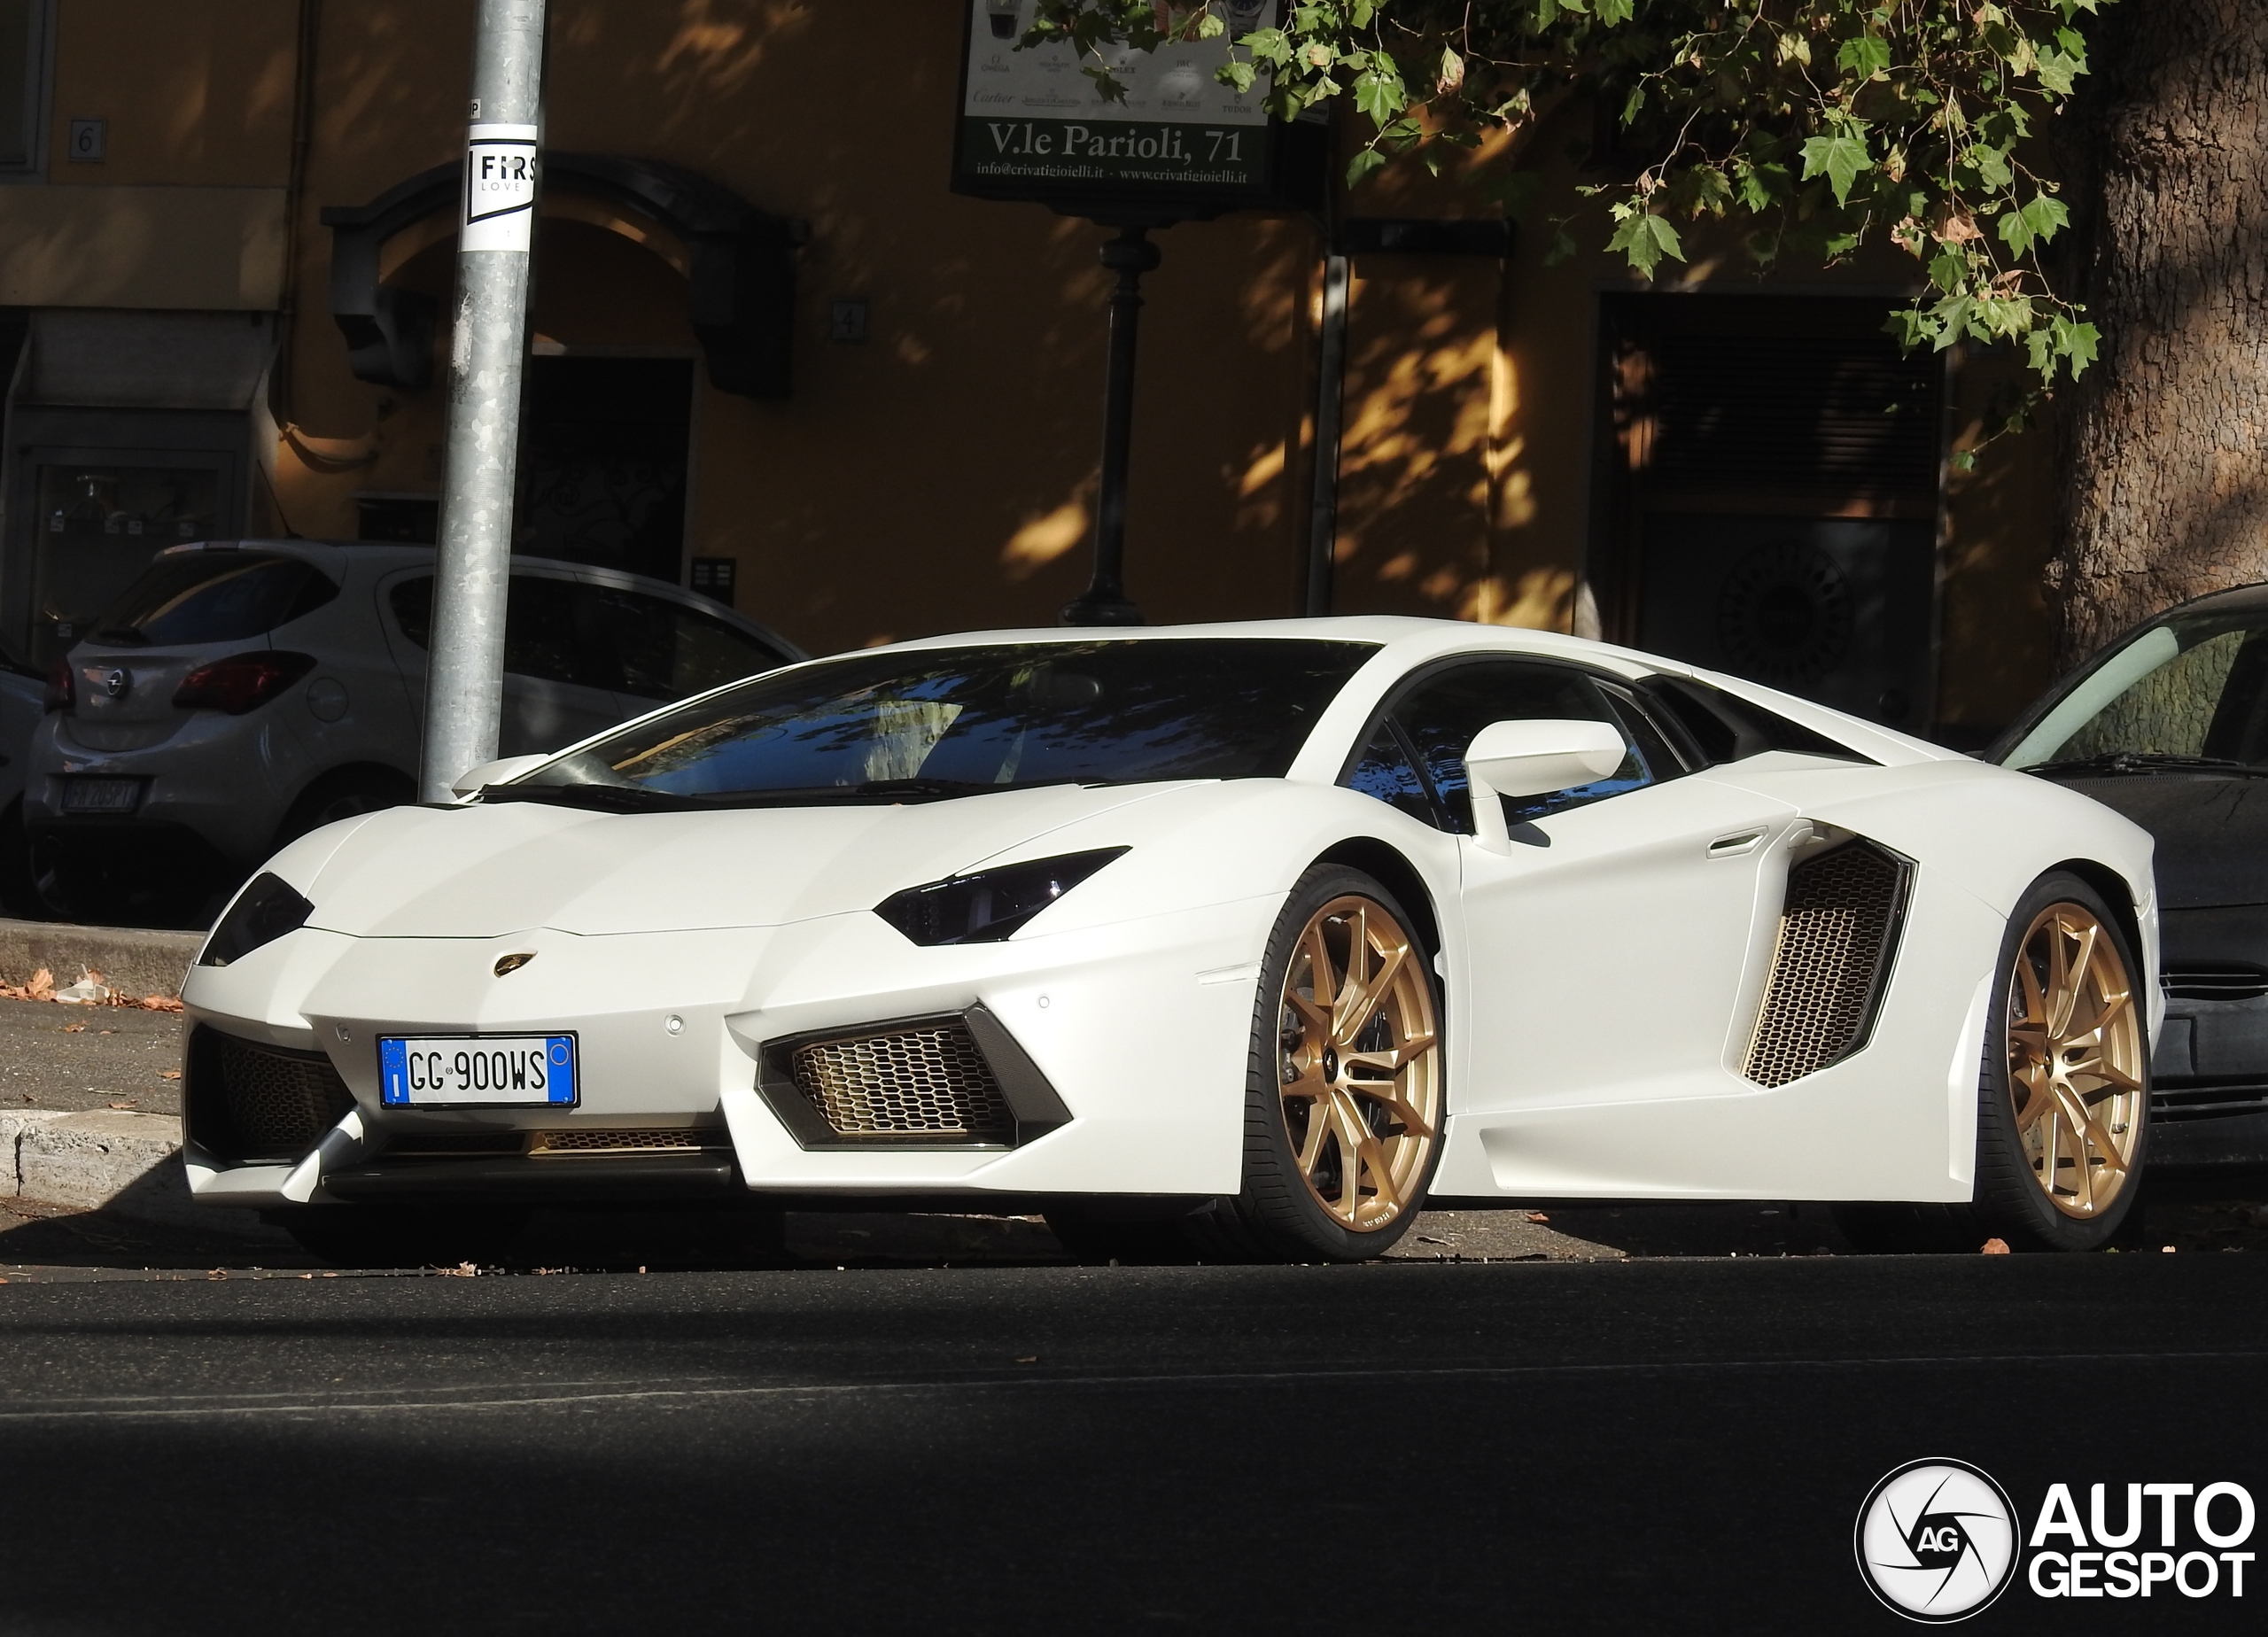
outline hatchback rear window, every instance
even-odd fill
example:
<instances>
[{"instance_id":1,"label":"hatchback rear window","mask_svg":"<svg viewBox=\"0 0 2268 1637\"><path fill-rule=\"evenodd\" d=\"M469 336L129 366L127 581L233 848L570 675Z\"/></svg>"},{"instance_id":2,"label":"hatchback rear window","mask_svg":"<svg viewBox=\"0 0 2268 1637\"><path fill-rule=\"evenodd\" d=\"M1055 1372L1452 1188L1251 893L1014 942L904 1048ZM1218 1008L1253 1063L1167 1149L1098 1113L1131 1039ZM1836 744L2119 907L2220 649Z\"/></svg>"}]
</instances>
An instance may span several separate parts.
<instances>
[{"instance_id":1,"label":"hatchback rear window","mask_svg":"<svg viewBox=\"0 0 2268 1637\"><path fill-rule=\"evenodd\" d=\"M94 625L92 640L114 646L188 645L235 641L259 636L318 609L337 596L338 586L318 569L299 558L248 551L197 551L161 555Z\"/></svg>"}]
</instances>

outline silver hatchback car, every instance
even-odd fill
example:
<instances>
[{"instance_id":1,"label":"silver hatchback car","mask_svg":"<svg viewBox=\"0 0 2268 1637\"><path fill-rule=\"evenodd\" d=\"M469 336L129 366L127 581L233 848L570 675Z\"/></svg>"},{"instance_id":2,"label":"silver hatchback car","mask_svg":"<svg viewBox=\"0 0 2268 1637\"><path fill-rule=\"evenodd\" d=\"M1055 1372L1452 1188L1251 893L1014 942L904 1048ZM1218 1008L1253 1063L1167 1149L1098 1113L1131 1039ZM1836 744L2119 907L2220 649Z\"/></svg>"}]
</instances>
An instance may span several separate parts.
<instances>
[{"instance_id":1,"label":"silver hatchback car","mask_svg":"<svg viewBox=\"0 0 2268 1637\"><path fill-rule=\"evenodd\" d=\"M31 738L22 810L38 889L54 912L83 918L195 922L282 842L338 818L414 799L435 555L430 546L295 541L204 542L166 550L53 670L43 722ZM667 702L806 656L774 632L681 588L616 570L515 556L508 605L501 756L553 750Z\"/></svg>"}]
</instances>

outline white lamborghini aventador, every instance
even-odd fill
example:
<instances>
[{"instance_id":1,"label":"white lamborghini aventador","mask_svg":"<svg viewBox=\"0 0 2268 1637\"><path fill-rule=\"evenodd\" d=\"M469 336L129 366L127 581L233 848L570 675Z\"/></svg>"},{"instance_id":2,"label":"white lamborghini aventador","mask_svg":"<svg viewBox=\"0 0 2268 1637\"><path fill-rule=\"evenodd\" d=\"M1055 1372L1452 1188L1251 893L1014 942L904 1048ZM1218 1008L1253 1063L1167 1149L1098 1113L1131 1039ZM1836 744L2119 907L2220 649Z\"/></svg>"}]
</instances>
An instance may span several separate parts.
<instances>
[{"instance_id":1,"label":"white lamborghini aventador","mask_svg":"<svg viewBox=\"0 0 2268 1637\"><path fill-rule=\"evenodd\" d=\"M2148 837L2085 798L1768 690L1622 649L1545 633L1413 619L1355 618L1113 632L1014 631L912 642L788 667L659 710L568 750L476 769L454 807L405 807L332 824L279 853L224 912L188 982L187 1168L200 1200L265 1210L326 1255L396 1254L536 1205L632 1201L763 1211L854 1202L1045 1213L1082 1253L1178 1236L1211 1258L1363 1259L1394 1245L1424 1202L1574 1199L1834 1200L1872 1237L2088 1248L2116 1233L2146 1152L2157 935Z\"/></svg>"}]
</instances>

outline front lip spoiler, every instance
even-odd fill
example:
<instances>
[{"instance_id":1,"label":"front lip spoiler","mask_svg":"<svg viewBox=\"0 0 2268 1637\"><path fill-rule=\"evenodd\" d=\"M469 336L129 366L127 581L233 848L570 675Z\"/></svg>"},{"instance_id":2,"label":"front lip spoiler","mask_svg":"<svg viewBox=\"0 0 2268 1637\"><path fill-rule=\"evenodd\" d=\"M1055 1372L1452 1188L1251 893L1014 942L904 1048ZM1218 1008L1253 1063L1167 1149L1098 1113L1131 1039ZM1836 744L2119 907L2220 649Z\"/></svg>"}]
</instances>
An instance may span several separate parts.
<instances>
[{"instance_id":1,"label":"front lip spoiler","mask_svg":"<svg viewBox=\"0 0 2268 1637\"><path fill-rule=\"evenodd\" d=\"M324 1194L347 1202L382 1201L419 1198L482 1198L533 1204L607 1203L742 1195L746 1192L729 1150L708 1149L679 1153L632 1156L540 1155L490 1160L464 1159L411 1160L385 1164L382 1157L323 1173L321 1186Z\"/></svg>"}]
</instances>

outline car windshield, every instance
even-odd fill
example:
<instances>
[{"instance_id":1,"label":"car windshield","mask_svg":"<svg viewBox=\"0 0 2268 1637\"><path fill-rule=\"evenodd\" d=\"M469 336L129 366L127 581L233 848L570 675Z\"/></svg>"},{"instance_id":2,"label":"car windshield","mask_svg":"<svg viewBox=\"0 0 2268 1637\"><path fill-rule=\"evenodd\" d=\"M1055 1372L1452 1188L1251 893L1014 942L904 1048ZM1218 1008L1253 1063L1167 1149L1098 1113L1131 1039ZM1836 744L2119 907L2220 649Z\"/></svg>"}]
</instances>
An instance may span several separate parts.
<instances>
[{"instance_id":1,"label":"car windshield","mask_svg":"<svg viewBox=\"0 0 2268 1637\"><path fill-rule=\"evenodd\" d=\"M564 800L620 808L813 800L923 800L1058 783L1097 784L1283 776L1324 709L1375 648L1371 644L1304 640L1118 639L856 655L763 678L651 717L486 795L492 799Z\"/></svg>"},{"instance_id":2,"label":"car windshield","mask_svg":"<svg viewBox=\"0 0 2268 1637\"><path fill-rule=\"evenodd\" d=\"M93 640L113 646L187 645L240 640L260 635L322 605L337 594L337 586L320 570L302 559L259 552L199 550L163 554L93 625Z\"/></svg>"},{"instance_id":3,"label":"car windshield","mask_svg":"<svg viewBox=\"0 0 2268 1637\"><path fill-rule=\"evenodd\" d=\"M2148 626L2078 676L2000 759L2006 765L2026 770L2136 773L2190 769L2268 771L2268 610L2234 610L2170 617Z\"/></svg>"}]
</instances>

